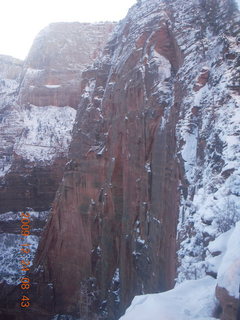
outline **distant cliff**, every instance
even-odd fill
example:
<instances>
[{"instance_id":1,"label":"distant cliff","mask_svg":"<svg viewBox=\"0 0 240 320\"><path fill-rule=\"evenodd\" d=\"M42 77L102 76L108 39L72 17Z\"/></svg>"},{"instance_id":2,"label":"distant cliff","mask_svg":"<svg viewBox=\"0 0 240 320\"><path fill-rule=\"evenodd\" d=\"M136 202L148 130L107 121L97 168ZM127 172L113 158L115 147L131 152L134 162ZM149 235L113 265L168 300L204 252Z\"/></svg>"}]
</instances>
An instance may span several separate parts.
<instances>
[{"instance_id":1,"label":"distant cliff","mask_svg":"<svg viewBox=\"0 0 240 320\"><path fill-rule=\"evenodd\" d=\"M103 48L115 24L110 23L88 24L77 23L53 23L39 33L24 63L4 56L0 57L1 93L0 111L1 115L0 132L0 212L15 211L30 207L36 210L48 210L54 198L56 190L61 179L71 138L71 132L81 94L81 73L93 61Z\"/></svg>"}]
</instances>

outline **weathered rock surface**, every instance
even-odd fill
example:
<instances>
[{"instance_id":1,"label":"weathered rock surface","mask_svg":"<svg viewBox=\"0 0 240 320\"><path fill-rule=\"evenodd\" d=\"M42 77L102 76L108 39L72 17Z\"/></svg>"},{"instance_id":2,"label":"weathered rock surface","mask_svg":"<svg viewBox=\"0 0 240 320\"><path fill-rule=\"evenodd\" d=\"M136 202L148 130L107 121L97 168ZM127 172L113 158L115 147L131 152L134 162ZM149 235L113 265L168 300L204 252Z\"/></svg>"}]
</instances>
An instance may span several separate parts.
<instances>
[{"instance_id":1,"label":"weathered rock surface","mask_svg":"<svg viewBox=\"0 0 240 320\"><path fill-rule=\"evenodd\" d=\"M239 299L237 299L229 294L225 288L222 288L217 286L216 291L216 296L220 302L223 309L222 315L221 316L221 320L232 320L237 319L236 314L237 316L237 312L239 305Z\"/></svg>"}]
</instances>

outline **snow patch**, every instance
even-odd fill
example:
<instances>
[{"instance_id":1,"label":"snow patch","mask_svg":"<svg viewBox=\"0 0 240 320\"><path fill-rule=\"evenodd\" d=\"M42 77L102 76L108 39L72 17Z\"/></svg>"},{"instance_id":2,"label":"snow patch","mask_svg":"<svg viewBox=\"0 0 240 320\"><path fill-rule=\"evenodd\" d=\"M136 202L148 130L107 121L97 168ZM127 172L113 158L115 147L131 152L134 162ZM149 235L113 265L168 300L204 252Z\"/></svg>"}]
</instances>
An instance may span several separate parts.
<instances>
[{"instance_id":1,"label":"snow patch","mask_svg":"<svg viewBox=\"0 0 240 320\"><path fill-rule=\"evenodd\" d=\"M23 244L22 236L14 234L5 233L0 235L0 271L1 281L5 281L9 284L16 284L20 283L20 277L25 274L21 270L21 266L20 262L22 258L20 252L21 248L21 244ZM26 255L26 259L31 262L32 266L33 259L36 252L39 241L39 237L31 235L27 237L27 241L23 242L31 245L29 247L31 251L30 254Z\"/></svg>"},{"instance_id":2,"label":"snow patch","mask_svg":"<svg viewBox=\"0 0 240 320\"><path fill-rule=\"evenodd\" d=\"M46 88L53 89L61 87L61 85L44 85Z\"/></svg>"},{"instance_id":3,"label":"snow patch","mask_svg":"<svg viewBox=\"0 0 240 320\"><path fill-rule=\"evenodd\" d=\"M198 136L197 131L195 128L192 133L185 133L184 140L185 138L185 144L182 150L182 155L184 162L185 172L187 177L189 181L191 181L193 177L196 164L197 147L198 139L197 140Z\"/></svg>"},{"instance_id":4,"label":"snow patch","mask_svg":"<svg viewBox=\"0 0 240 320\"><path fill-rule=\"evenodd\" d=\"M20 235L21 230L20 225L21 227L21 212L7 212L0 215L0 222L4 225L9 225L9 229L16 230L20 231L17 233L0 233L0 281L5 281L9 284L16 284L20 283L20 278L25 274L21 270L22 265L21 264L22 257L21 252L22 244L29 244L28 248L30 249L30 253L25 255L25 261L30 261L31 265L32 265L34 257L35 256L39 241L39 236L34 235L30 235L26 237ZM48 215L48 211L36 212L29 208L28 212L30 215L30 224L37 221L46 222ZM31 228L32 232L38 231L37 229Z\"/></svg>"},{"instance_id":5,"label":"snow patch","mask_svg":"<svg viewBox=\"0 0 240 320\"><path fill-rule=\"evenodd\" d=\"M57 107L53 106L39 107L32 105L28 108L26 108L23 112L24 130L18 143L14 146L14 151L25 159L32 161L51 161L57 156L67 154L69 145L71 140L71 134L76 114L76 110L70 107Z\"/></svg>"},{"instance_id":6,"label":"snow patch","mask_svg":"<svg viewBox=\"0 0 240 320\"><path fill-rule=\"evenodd\" d=\"M0 177L2 177L6 175L11 167L11 163L9 164L10 163L6 163L0 159Z\"/></svg>"},{"instance_id":7,"label":"snow patch","mask_svg":"<svg viewBox=\"0 0 240 320\"><path fill-rule=\"evenodd\" d=\"M229 239L227 243L227 247L225 255L224 255L218 271L218 275L217 280L218 286L225 288L229 293L229 294L237 299L239 298L240 271L240 222L238 222L235 227L232 231Z\"/></svg>"},{"instance_id":8,"label":"snow patch","mask_svg":"<svg viewBox=\"0 0 240 320\"><path fill-rule=\"evenodd\" d=\"M212 316L217 304L215 297L215 292L216 280L210 277L206 277L200 280L189 280L169 291L163 293L138 296L134 298L131 305L127 310L124 316L121 317L120 320L131 320L135 319L142 320L178 320L203 319L207 320L214 319Z\"/></svg>"}]
</instances>

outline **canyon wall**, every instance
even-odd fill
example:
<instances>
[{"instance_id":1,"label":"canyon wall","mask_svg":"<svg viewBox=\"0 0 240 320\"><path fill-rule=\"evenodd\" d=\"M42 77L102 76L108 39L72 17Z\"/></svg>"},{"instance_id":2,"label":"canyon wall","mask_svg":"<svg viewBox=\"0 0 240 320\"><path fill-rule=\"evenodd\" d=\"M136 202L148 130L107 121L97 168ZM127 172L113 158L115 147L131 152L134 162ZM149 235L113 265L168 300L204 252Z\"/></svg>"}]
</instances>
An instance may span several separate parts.
<instances>
[{"instance_id":1,"label":"canyon wall","mask_svg":"<svg viewBox=\"0 0 240 320\"><path fill-rule=\"evenodd\" d=\"M236 289L239 279L239 254L229 260L231 264L223 264L226 251L237 238L238 228L236 224L240 219L239 187L240 183L239 165L240 155L239 143L240 45L240 16L234 0L194 0L186 2L177 0L140 0L130 9L126 18L119 23L101 55L82 74L73 85L76 74L64 70L63 91L59 98L55 95L59 89L58 74L47 71L51 59L38 58L38 50L48 51L48 45L32 51L33 61L28 60L31 67L37 69L39 63L44 64L44 69L37 81L34 72L26 79L22 78L22 86L19 93L25 103L29 101L32 115L32 102L39 111L45 103L61 103L63 95L72 109L80 100L70 140L70 147L62 181L56 193L48 223L44 230L31 273L31 310L27 313L17 312L17 319L55 320L70 319L95 319L116 320L122 315L135 295L154 293L171 289L177 284L190 280L198 280L208 275L212 277L211 290L216 293L210 315L213 319L234 320L238 303ZM229 239L228 246L219 246L222 239ZM62 62L56 57L52 63L59 66ZM78 50L73 49L73 60L78 54ZM42 152L40 158L48 157L49 153ZM58 51L63 47L60 35ZM68 51L64 60L71 59ZM67 126L58 130L63 134ZM14 317L16 305L12 304ZM15 295L9 291L8 298Z\"/></svg>"},{"instance_id":2,"label":"canyon wall","mask_svg":"<svg viewBox=\"0 0 240 320\"><path fill-rule=\"evenodd\" d=\"M32 262L42 230L46 222L49 210L62 177L67 158L73 125L81 94L81 84L82 72L101 52L115 24L110 22L93 24L77 22L73 23L53 23L39 33L33 44L28 56L24 62L7 56L0 56L0 218L0 261L2 261L0 269L0 284L1 288L0 301L0 319L21 317L21 310L19 306L20 293L16 286L21 276L20 268L21 256L20 246L22 242L20 223L20 210L28 210L31 216L31 235L29 239L31 246L31 253L28 258Z\"/></svg>"},{"instance_id":3,"label":"canyon wall","mask_svg":"<svg viewBox=\"0 0 240 320\"><path fill-rule=\"evenodd\" d=\"M180 282L186 279L196 279L206 274L217 275L211 270L207 255L209 242L219 236L226 203L230 198L233 206L239 206L239 195L230 184L238 184L240 174L235 170L230 149L238 155L237 109L239 105L239 14L233 1L153 1L138 1L121 23L105 49L103 57L83 74L83 92L74 127L68 162L62 183L57 193L50 220L44 233L35 264L37 268L36 277L43 293L45 284L52 284L54 307L51 311L60 314L71 314L84 319L118 319L135 295L163 291L172 288L176 279ZM226 197L218 215L209 219L202 217L210 211L200 211L205 206L209 206L209 198L219 199L215 193L224 191ZM234 225L233 221L226 226L226 231Z\"/></svg>"}]
</instances>

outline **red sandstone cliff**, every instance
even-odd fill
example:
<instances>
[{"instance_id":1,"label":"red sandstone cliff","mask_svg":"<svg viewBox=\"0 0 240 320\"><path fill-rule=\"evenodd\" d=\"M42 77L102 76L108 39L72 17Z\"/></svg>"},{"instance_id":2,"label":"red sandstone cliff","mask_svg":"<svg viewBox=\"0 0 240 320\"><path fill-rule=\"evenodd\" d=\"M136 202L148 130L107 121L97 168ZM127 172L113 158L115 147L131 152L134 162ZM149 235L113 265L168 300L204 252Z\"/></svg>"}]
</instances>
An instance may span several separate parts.
<instances>
[{"instance_id":1,"label":"red sandstone cliff","mask_svg":"<svg viewBox=\"0 0 240 320\"><path fill-rule=\"evenodd\" d=\"M228 42L239 33L238 18L231 1L190 2L185 4L174 1L157 1L139 2L133 7L124 21L119 24L118 29L105 49L104 57L83 75L83 94L74 127L68 162L62 183L57 193L52 213L41 243L35 265L42 269L37 278L40 284L39 292L44 293L44 282L53 284L55 312L61 314L73 314L90 319L117 319L136 294L162 291L172 288L176 276L177 264L177 226L179 209L187 211L193 201L194 185L197 180L200 190L202 178L192 171L195 161L215 162L216 170L223 170L219 161L210 157L203 145L203 136L209 136L209 143L214 147L215 142L211 135L216 128L205 128L199 102L206 104L205 98L197 95L207 84L211 103L215 96L216 76L229 72L234 76L234 70L224 60L224 31ZM182 246L189 232L193 232L189 239L197 233L195 224L183 216L185 232L179 227L180 262ZM224 100L216 102L220 107L235 97L226 95ZM238 94L238 86L234 85L233 94ZM189 268L183 272L185 276L193 271ZM210 238L201 247L204 252ZM206 120L213 121L212 113ZM90 300L86 307L86 294ZM200 139L195 134L196 129L199 133ZM219 18L222 13L225 19Z\"/></svg>"}]
</instances>

